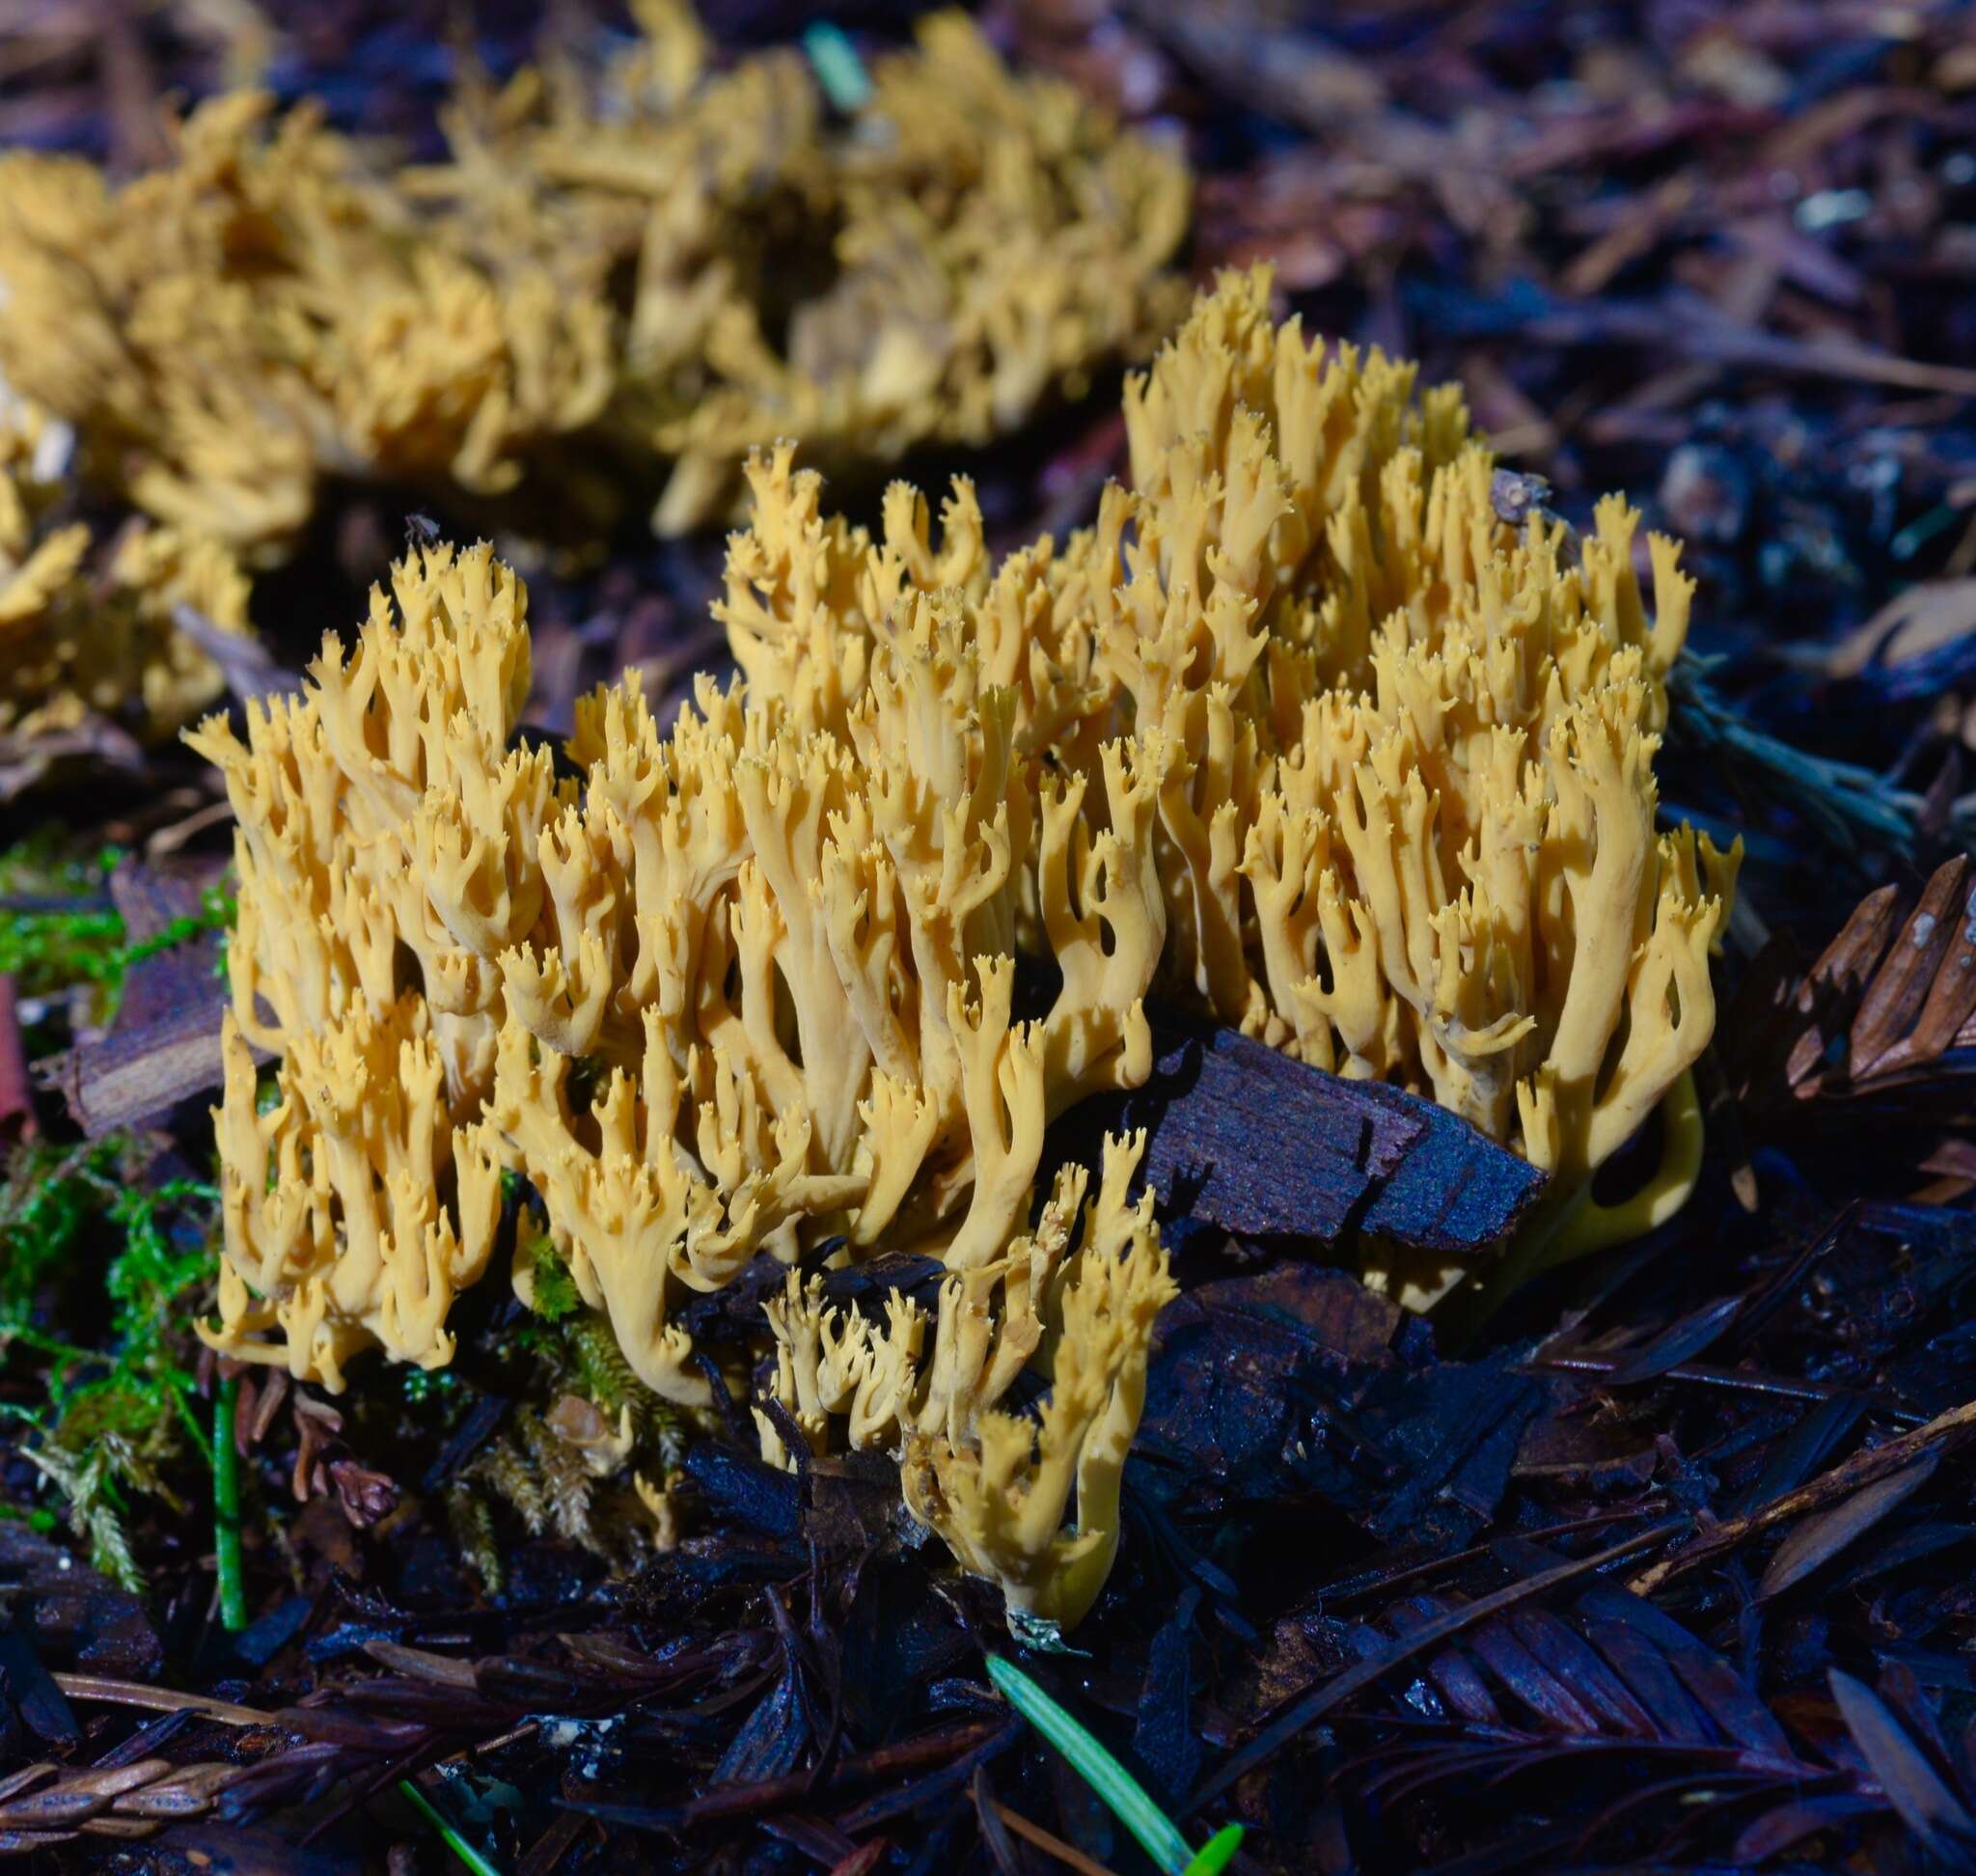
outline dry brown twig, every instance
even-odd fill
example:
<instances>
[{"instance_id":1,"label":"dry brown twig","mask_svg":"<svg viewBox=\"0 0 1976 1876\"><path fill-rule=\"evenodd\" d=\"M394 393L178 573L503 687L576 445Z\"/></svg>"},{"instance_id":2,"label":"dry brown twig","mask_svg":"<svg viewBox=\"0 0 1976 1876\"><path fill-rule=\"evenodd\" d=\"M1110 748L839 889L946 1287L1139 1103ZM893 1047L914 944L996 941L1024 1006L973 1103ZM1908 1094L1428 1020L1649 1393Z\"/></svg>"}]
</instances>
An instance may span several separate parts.
<instances>
[{"instance_id":1,"label":"dry brown twig","mask_svg":"<svg viewBox=\"0 0 1976 1876\"><path fill-rule=\"evenodd\" d=\"M1760 1532L1835 1504L1858 1490L1897 1473L1926 1452L1937 1450L1944 1453L1976 1436L1976 1400L1944 1412L1921 1427L1855 1454L1838 1466L1748 1513L1721 1521L1700 1533L1694 1542L1631 1579L1628 1586L1635 1595L1648 1596L1671 1579L1717 1557Z\"/></svg>"}]
</instances>

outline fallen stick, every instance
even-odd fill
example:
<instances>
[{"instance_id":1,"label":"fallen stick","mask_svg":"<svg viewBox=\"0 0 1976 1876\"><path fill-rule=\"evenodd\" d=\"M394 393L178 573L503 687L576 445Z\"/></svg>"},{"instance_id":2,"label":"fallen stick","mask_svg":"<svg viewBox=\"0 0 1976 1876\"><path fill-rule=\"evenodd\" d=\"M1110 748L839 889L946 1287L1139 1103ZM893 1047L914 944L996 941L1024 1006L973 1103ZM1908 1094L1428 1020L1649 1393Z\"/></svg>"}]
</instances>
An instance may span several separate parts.
<instances>
[{"instance_id":1,"label":"fallen stick","mask_svg":"<svg viewBox=\"0 0 1976 1876\"><path fill-rule=\"evenodd\" d=\"M1839 1465L1749 1513L1721 1521L1702 1531L1693 1543L1643 1571L1627 1585L1633 1594L1645 1597L1676 1576L1717 1556L1765 1530L1832 1504L1863 1487L1899 1471L1926 1450L1938 1448L1943 1453L1976 1436L1976 1400L1946 1411L1932 1421L1879 1447L1856 1453Z\"/></svg>"}]
</instances>

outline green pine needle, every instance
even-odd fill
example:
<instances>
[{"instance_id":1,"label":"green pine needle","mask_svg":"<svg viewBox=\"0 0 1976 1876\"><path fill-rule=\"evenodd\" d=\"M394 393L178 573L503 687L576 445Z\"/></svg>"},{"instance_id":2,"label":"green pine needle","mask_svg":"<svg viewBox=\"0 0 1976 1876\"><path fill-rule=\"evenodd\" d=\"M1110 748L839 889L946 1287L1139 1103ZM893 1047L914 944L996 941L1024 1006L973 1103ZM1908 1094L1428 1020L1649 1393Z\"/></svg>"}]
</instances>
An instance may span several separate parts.
<instances>
[{"instance_id":1,"label":"green pine needle","mask_svg":"<svg viewBox=\"0 0 1976 1876\"><path fill-rule=\"evenodd\" d=\"M1219 1832L1193 1859L1186 1867L1184 1876L1218 1876L1228 1864L1244 1838L1245 1827L1239 1823L1231 1823Z\"/></svg>"},{"instance_id":2,"label":"green pine needle","mask_svg":"<svg viewBox=\"0 0 1976 1876\"><path fill-rule=\"evenodd\" d=\"M240 1531L238 1465L234 1435L239 1387L237 1375L223 1380L217 1389L211 1451L214 1479L216 1570L221 1626L231 1634L243 1631L247 1622L242 1569Z\"/></svg>"},{"instance_id":3,"label":"green pine needle","mask_svg":"<svg viewBox=\"0 0 1976 1876\"><path fill-rule=\"evenodd\" d=\"M1233 1856L1245 1834L1242 1824L1229 1824L1196 1854L1191 1851L1181 1832L1118 1760L1070 1714L1023 1670L1004 1658L991 1654L985 1658L990 1677L1000 1692L1072 1765L1167 1876L1218 1876Z\"/></svg>"},{"instance_id":4,"label":"green pine needle","mask_svg":"<svg viewBox=\"0 0 1976 1876\"><path fill-rule=\"evenodd\" d=\"M826 21L818 21L806 28L801 40L819 83L834 108L846 115L855 114L868 103L872 95L871 79L850 40L839 27Z\"/></svg>"},{"instance_id":5,"label":"green pine needle","mask_svg":"<svg viewBox=\"0 0 1976 1876\"><path fill-rule=\"evenodd\" d=\"M398 1781L399 1790L428 1821L462 1864L477 1876L502 1876L497 1864L463 1837L458 1830L409 1778Z\"/></svg>"}]
</instances>

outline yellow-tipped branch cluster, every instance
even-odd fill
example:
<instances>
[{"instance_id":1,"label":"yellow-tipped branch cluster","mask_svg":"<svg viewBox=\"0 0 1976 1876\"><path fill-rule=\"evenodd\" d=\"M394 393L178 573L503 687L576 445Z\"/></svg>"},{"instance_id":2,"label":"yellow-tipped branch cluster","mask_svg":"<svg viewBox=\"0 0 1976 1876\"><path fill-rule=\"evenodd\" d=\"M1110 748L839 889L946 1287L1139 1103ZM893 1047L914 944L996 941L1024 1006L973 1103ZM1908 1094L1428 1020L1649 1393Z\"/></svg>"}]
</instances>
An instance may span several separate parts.
<instances>
[{"instance_id":1,"label":"yellow-tipped branch cluster","mask_svg":"<svg viewBox=\"0 0 1976 1876\"><path fill-rule=\"evenodd\" d=\"M944 1279L929 1344L925 1311L894 1291L883 1325L823 1305L821 1279L788 1277L785 1294L767 1309L778 1356L773 1393L815 1454L827 1453L836 1436L852 1450L898 1450L907 1506L942 1535L965 1567L1002 1586L1009 1608L1067 1627L1083 1618L1110 1572L1117 1549L1122 1471L1142 1410L1153 1321L1176 1292L1151 1216L1151 1194L1126 1200L1145 1142L1139 1135L1107 1141L1100 1191L1085 1208L1084 1168L1063 1171L1033 1232L1013 1239L1001 1256ZM1036 1420L1000 1406L1021 1375L1040 1364L1050 1375L1050 1397ZM790 1462L778 1424L756 1408L765 1454Z\"/></svg>"},{"instance_id":2,"label":"yellow-tipped branch cluster","mask_svg":"<svg viewBox=\"0 0 1976 1876\"><path fill-rule=\"evenodd\" d=\"M1075 1255L1076 1177L1029 1223L1048 1118L1090 1090L1138 1086L1152 1066L1142 998L1157 984L1319 1065L1429 1093L1554 1174L1546 1232L1583 1240L1676 1204L1693 1172L1678 1126L1660 1176L1623 1214L1588 1207L1589 1175L1682 1084L1714 1021L1708 964L1735 865L1685 831L1658 833L1651 763L1691 590L1657 540L1652 615L1633 568L1633 516L1610 501L1577 549L1554 521L1511 531L1491 509L1491 463L1450 393L1414 397L1412 371L1273 327L1263 273L1226 278L1127 397L1136 487L1108 490L1093 529L991 563L972 490L958 483L939 529L912 490L892 490L876 540L821 512L819 482L782 448L750 463L755 517L732 542L722 612L746 684L706 681L664 734L633 678L583 702L560 776L546 749L513 746L530 673L523 590L484 548L408 559L351 648L330 637L304 697L251 710L245 743L215 721L195 739L224 771L238 821L239 912L223 1139L229 1272L214 1346L335 1385L357 1348L443 1363L448 1304L488 1262L504 1170L528 1179L571 1275L649 1388L690 1409L733 1381L690 1343L678 1309L767 1250L788 1262L825 1238L924 1250L948 1268L935 1323L896 1301L882 1330L796 1286L771 1312L781 1404L807 1443L896 1446L910 1506L1023 1609L1072 1619L1096 1592L1116 1539L1116 1474L1138 1418L1151 1319L1170 1287L1146 1211L1124 1200L1137 1148L1114 1150ZM1002 1407L1026 1366L1055 1379L1038 1423ZM1056 989L1035 1020L1016 1019L1016 957ZM245 1037L282 1056L262 1113ZM1393 1275L1421 1303L1448 1275ZM767 1449L782 1458L782 1415L763 1415Z\"/></svg>"},{"instance_id":3,"label":"yellow-tipped branch cluster","mask_svg":"<svg viewBox=\"0 0 1976 1876\"><path fill-rule=\"evenodd\" d=\"M1658 833L1652 762L1693 591L1670 540L1651 539L1652 611L1634 567L1634 513L1608 497L1582 543L1540 513L1520 534L1492 508L1493 462L1451 387L1415 395L1413 368L1312 341L1269 317L1267 270L1226 276L1126 395L1134 486L1108 489L1094 528L991 563L970 486L956 482L936 547L923 500L895 487L879 541L817 514L817 485L782 453L752 465L756 514L731 553L724 615L735 654L757 691L795 698L827 725L856 706L874 647L907 595L933 588L959 605L986 671L1016 696L1014 741L1068 794L1098 773L1098 751L1126 733L1159 755L1158 811L1142 877L1166 904L1159 985L1327 1070L1397 1082L1441 1102L1554 1174L1560 1244L1609 1230L1583 1202L1589 1177L1684 1081L1715 1020L1708 970L1737 863L1687 830ZM1693 1168L1672 1151L1651 1216L1679 1203ZM1409 1301L1430 1302L1458 1273L1408 1279Z\"/></svg>"},{"instance_id":4,"label":"yellow-tipped branch cluster","mask_svg":"<svg viewBox=\"0 0 1976 1876\"><path fill-rule=\"evenodd\" d=\"M454 153L445 166L391 170L327 130L309 105L277 119L265 95L239 92L202 104L177 129L173 163L119 187L80 159L18 153L0 159L0 373L76 428L90 468L154 515L261 558L282 553L310 517L323 479L368 478L498 498L533 470L578 512L611 500L566 441L675 466L657 519L671 531L727 511L748 448L794 432L841 460L885 460L919 441L985 441L1107 360L1146 349L1176 309L1165 265L1185 233L1188 182L1181 165L1103 119L1063 84L1013 77L962 15L926 21L919 49L877 62L871 99L847 126L832 124L801 58L772 51L717 72L690 14L661 0L644 9L646 37L586 95L570 73L526 70L497 96L470 82L446 113Z\"/></svg>"},{"instance_id":5,"label":"yellow-tipped branch cluster","mask_svg":"<svg viewBox=\"0 0 1976 1876\"><path fill-rule=\"evenodd\" d=\"M73 439L69 428L0 388L0 734L18 745L14 760L33 758L37 744L81 729L92 716L128 725L145 740L169 737L213 701L224 685L220 669L175 625L175 608L188 605L223 632L247 633L247 579L230 553L173 527L133 525L95 554L89 525L71 518L73 486L69 471Z\"/></svg>"},{"instance_id":6,"label":"yellow-tipped branch cluster","mask_svg":"<svg viewBox=\"0 0 1976 1876\"><path fill-rule=\"evenodd\" d=\"M872 647L865 685L836 731L786 702L700 683L695 703L663 736L634 679L583 701L566 753L584 779L559 779L548 750L510 747L531 678L523 589L484 549L422 553L400 566L353 647L328 637L304 695L249 706L246 740L213 718L192 739L223 770L235 814L239 899L220 1128L227 1255L213 1346L338 1388L350 1356L368 1346L431 1367L452 1359L448 1308L487 1267L506 1170L527 1178L584 1302L603 1311L639 1378L670 1401L702 1408L727 1380L698 1353L676 1318L682 1297L723 1287L762 1249L786 1257L837 1231L858 1255L880 1241L932 1250L958 1272L1000 1271L1028 1226L1048 1115L1085 1092L1143 1080L1151 1044L1139 1000L1162 949L1164 907L1142 865L1156 810L1157 763L1129 739L1100 757L1106 830L1095 837L1070 798L1046 788L1014 740L1015 699L986 684L952 603L912 593ZM1034 1022L1014 1019L1016 934L1029 925L1059 948L1061 988ZM1056 1438L1082 1450L1112 1420L1083 1408ZM259 1101L250 1040L279 1054L273 1103ZM1155 1249L1130 1265L1143 1290Z\"/></svg>"},{"instance_id":7,"label":"yellow-tipped branch cluster","mask_svg":"<svg viewBox=\"0 0 1976 1876\"><path fill-rule=\"evenodd\" d=\"M761 1247L787 1252L827 1221L862 1248L885 1238L936 1245L958 1267L994 1258L1025 1225L1047 1115L1085 1091L1142 1080L1151 1047L1139 999L1159 953L1162 906L1139 879L1156 779L1137 745L1114 745L1103 765L1109 831L1098 839L1039 787L1012 736L1012 699L985 688L955 616L924 593L900 609L842 735L709 682L663 738L635 681L584 700L567 752L586 779L558 781L547 749L508 749L530 676L522 589L483 549L407 561L350 652L331 636L303 697L252 707L245 744L216 719L193 739L224 770L238 821L239 926L232 952L235 1030L284 1057L281 1105L256 1116L244 1046L229 1085L230 1166L261 1136L261 1162L305 1166L317 1215L393 1204L407 1154L437 1155L440 1189L500 1160L534 1182L585 1298L606 1309L642 1377L672 1399L702 1404L707 1385L666 1311L671 1294L720 1287ZM233 1260L264 1298L293 1293L312 1336L261 1343L266 1320L229 1317L233 1351L332 1375L354 1336L386 1341L374 1237L404 1247L451 1228L426 1218L387 1219L348 1272L349 1233L272 1227L289 1183L261 1172L236 1196L259 1214ZM1036 905L1065 962L1059 994L1036 1022L1013 1021L1015 929ZM423 1263L470 1282L487 1249L462 1217L459 1241L422 1249ZM587 1113L571 1106L568 1071L581 1059L600 1090ZM386 1125L382 1109L430 1081L431 1100ZM364 1131L348 1151L325 1151L346 1125Z\"/></svg>"}]
</instances>

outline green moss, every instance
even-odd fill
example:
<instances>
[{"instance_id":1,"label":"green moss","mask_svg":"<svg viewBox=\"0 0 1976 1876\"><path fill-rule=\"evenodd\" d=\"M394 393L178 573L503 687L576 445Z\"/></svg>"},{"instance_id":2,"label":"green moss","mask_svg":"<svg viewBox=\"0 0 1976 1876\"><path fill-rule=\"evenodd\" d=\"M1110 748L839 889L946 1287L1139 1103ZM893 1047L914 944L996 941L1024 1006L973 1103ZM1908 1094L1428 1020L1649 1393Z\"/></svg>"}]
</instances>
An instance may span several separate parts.
<instances>
[{"instance_id":1,"label":"green moss","mask_svg":"<svg viewBox=\"0 0 1976 1876\"><path fill-rule=\"evenodd\" d=\"M444 1501L449 1526L458 1550L481 1580L491 1595L499 1596L505 1587L505 1568L492 1507L486 1496L467 1480L456 1480L448 1490Z\"/></svg>"},{"instance_id":2,"label":"green moss","mask_svg":"<svg viewBox=\"0 0 1976 1876\"><path fill-rule=\"evenodd\" d=\"M543 1366L546 1392L570 1392L593 1400L614 1421L627 1406L642 1436L652 1437L666 1466L675 1464L686 1436L677 1413L640 1382L604 1315L586 1307L567 1266L534 1209L524 1211L519 1253L531 1274L531 1306L536 1322L526 1325L516 1342L517 1350L535 1356Z\"/></svg>"},{"instance_id":3,"label":"green moss","mask_svg":"<svg viewBox=\"0 0 1976 1876\"><path fill-rule=\"evenodd\" d=\"M0 897L9 908L0 911L0 972L12 977L21 997L48 997L80 985L95 990L89 1014L97 1021L107 1017L121 975L118 954L125 933L123 920L107 902L105 886L114 852L82 857L63 852L54 831L43 831L0 852Z\"/></svg>"},{"instance_id":4,"label":"green moss","mask_svg":"<svg viewBox=\"0 0 1976 1876\"><path fill-rule=\"evenodd\" d=\"M525 1236L522 1249L532 1277L532 1308L536 1315L551 1323L565 1319L582 1307L582 1300L573 1278L545 1229Z\"/></svg>"},{"instance_id":5,"label":"green moss","mask_svg":"<svg viewBox=\"0 0 1976 1876\"><path fill-rule=\"evenodd\" d=\"M195 1387L187 1324L216 1273L211 1232L218 1193L206 1182L180 1177L153 1185L146 1177L148 1150L131 1138L116 1137L75 1148L30 1146L16 1150L0 1192L0 1362L35 1367L43 1404L7 1410L27 1427L19 1449L66 1500L69 1524L89 1541L95 1565L131 1587L142 1587L123 1522L131 1493L147 1493L180 1505L164 1473L187 1443L209 1458L209 1445L189 1407ZM69 1322L88 1324L86 1345L61 1333Z\"/></svg>"},{"instance_id":6,"label":"green moss","mask_svg":"<svg viewBox=\"0 0 1976 1876\"><path fill-rule=\"evenodd\" d=\"M461 1390L458 1376L451 1368L431 1369L409 1366L402 1371L402 1390L405 1402L416 1409L435 1404L445 1413L450 1414Z\"/></svg>"},{"instance_id":7,"label":"green moss","mask_svg":"<svg viewBox=\"0 0 1976 1876\"><path fill-rule=\"evenodd\" d=\"M233 897L209 889L198 914L178 918L146 940L127 945L124 922L107 899L107 878L124 855L112 847L86 857L64 854L52 836L43 832L0 853L0 972L14 977L19 994L28 998L51 997L80 987L93 991L91 1020L106 1021L133 965L212 931L230 929L236 908Z\"/></svg>"},{"instance_id":8,"label":"green moss","mask_svg":"<svg viewBox=\"0 0 1976 1876\"><path fill-rule=\"evenodd\" d=\"M510 1419L474 1459L447 1495L447 1512L456 1541L492 1594L501 1594L504 1579L494 1516L517 1518L524 1530L536 1534L550 1531L618 1564L640 1555L651 1523L630 1481L635 1473L663 1477L681 1464L689 1430L679 1413L640 1383L603 1314L588 1307L524 1183L510 1182L507 1197L521 1206L516 1259L529 1278L530 1317L506 1331L494 1353L513 1373L507 1390L519 1403ZM550 1406L564 1394L592 1402L614 1428L628 1408L633 1446L622 1466L606 1478L592 1476L585 1453L557 1431ZM429 1416L432 1390L408 1386L406 1400Z\"/></svg>"}]
</instances>

